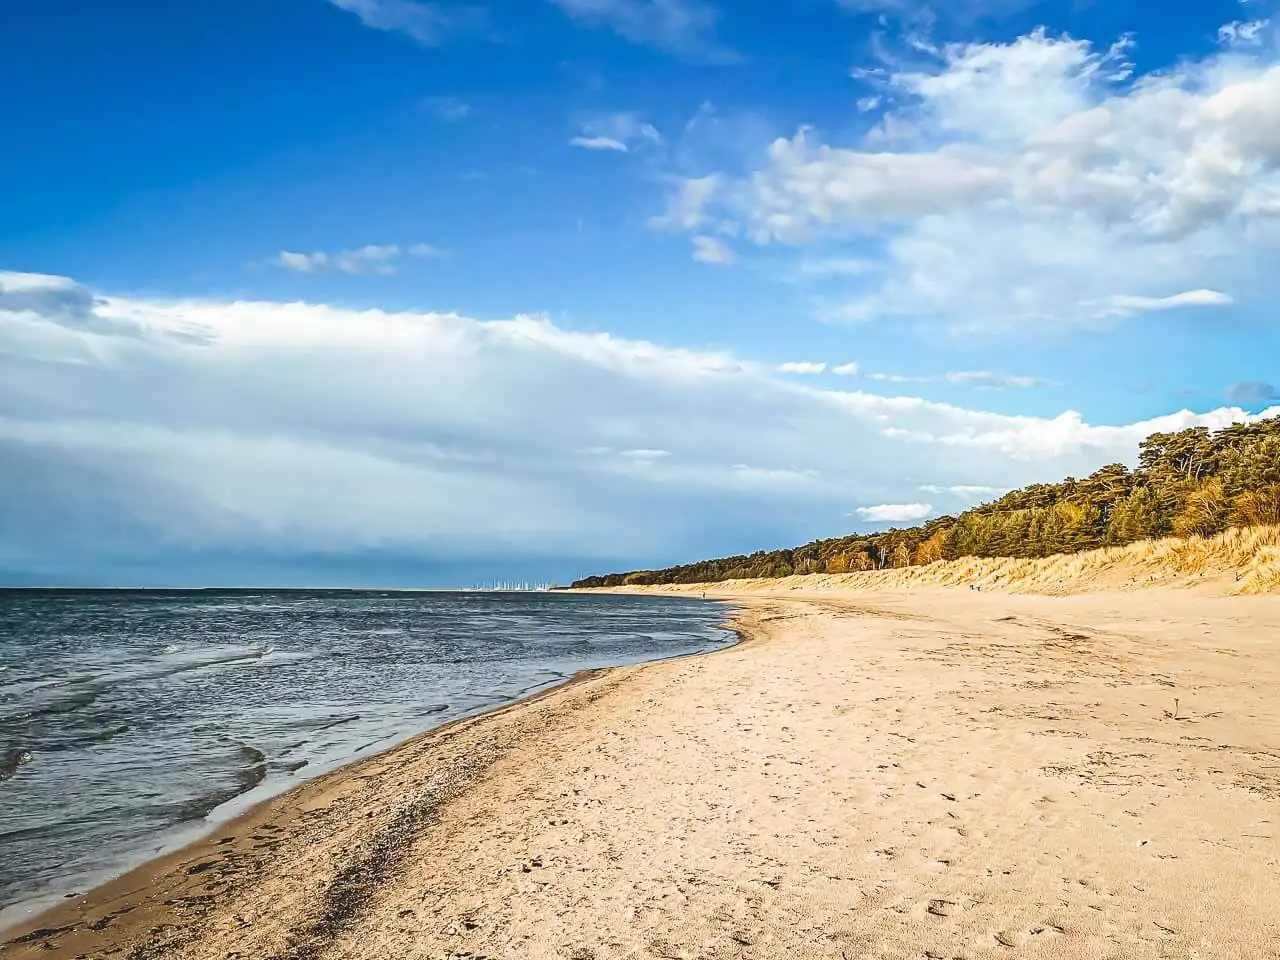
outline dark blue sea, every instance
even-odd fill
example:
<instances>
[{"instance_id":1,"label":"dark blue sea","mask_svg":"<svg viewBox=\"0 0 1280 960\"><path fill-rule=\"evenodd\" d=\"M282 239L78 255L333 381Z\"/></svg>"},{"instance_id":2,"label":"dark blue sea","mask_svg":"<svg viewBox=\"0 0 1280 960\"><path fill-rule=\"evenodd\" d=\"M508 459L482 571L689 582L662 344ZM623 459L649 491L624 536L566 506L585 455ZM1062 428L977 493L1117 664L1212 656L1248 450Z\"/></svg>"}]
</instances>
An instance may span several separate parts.
<instances>
[{"instance_id":1,"label":"dark blue sea","mask_svg":"<svg viewBox=\"0 0 1280 960\"><path fill-rule=\"evenodd\" d=\"M510 701L586 669L669 657L725 646L735 638L719 626L727 614L721 605L677 598L516 593L312 591L0 591L0 926L18 923L35 908L88 888L207 831L213 823L301 780L383 749L433 726Z\"/></svg>"}]
</instances>

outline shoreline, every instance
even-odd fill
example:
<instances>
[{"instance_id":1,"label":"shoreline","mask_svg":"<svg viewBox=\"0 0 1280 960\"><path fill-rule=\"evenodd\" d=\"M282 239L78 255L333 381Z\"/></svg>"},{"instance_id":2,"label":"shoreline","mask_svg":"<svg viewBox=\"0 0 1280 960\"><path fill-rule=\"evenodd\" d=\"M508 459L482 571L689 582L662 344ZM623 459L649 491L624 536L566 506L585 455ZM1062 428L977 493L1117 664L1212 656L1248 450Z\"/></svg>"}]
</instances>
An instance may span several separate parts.
<instances>
[{"instance_id":1,"label":"shoreline","mask_svg":"<svg viewBox=\"0 0 1280 960\"><path fill-rule=\"evenodd\" d=\"M246 801L262 784L256 786L218 805L200 821L189 822L175 832L174 843L163 843L158 852L121 873L105 877L83 892L58 897L54 895L17 902L4 910L22 909L24 903L35 904L47 899L49 904L22 918L0 923L0 953L16 933L44 925L41 920L58 914L71 901L89 905L103 898L98 895L113 885L126 883L132 875L153 872L151 867L184 861L184 854L204 844L217 834L230 830L242 821L249 822L274 802L333 776L345 774L364 763L378 760L418 739L457 724L494 714L587 679L610 668L580 671L566 678L538 685L532 691L505 702L493 705L411 734L367 756L355 756L294 783L255 799ZM188 839L177 840L184 833ZM240 804L244 809L234 810Z\"/></svg>"},{"instance_id":2,"label":"shoreline","mask_svg":"<svg viewBox=\"0 0 1280 960\"><path fill-rule=\"evenodd\" d=\"M0 931L0 955L17 946L39 945L42 957L77 956L61 943L54 945L49 941L88 925L97 932L111 928L116 917L125 917L140 906L158 906L146 903L147 897L141 891L157 880L168 877L184 867L192 877L207 855L239 852L234 844L241 834L257 830L309 808L310 795L342 787L345 780L358 779L362 767L390 763L399 753L422 747L422 741L450 734L454 729L487 720L493 720L510 711L536 704L540 700L598 679L616 668L599 668L579 672L540 691L477 713L452 720L414 735L371 756L355 759L256 803L234 817L214 823L202 836L146 861L123 874L109 879L63 904L57 904ZM96 914L103 915L93 922L87 919Z\"/></svg>"},{"instance_id":3,"label":"shoreline","mask_svg":"<svg viewBox=\"0 0 1280 960\"><path fill-rule=\"evenodd\" d=\"M283 795L78 916L81 927L4 948L3 956L291 960L438 960L443 957L519 957L534 960L771 960L774 956L1001 959L1015 957L1233 960L1266 954L1280 936L1280 840L1273 825L1280 784L1280 666L1273 653L1280 615L1274 601L1156 590L1053 598L924 590L707 597L736 604L739 644L681 658L608 669L418 738Z\"/></svg>"},{"instance_id":4,"label":"shoreline","mask_svg":"<svg viewBox=\"0 0 1280 960\"><path fill-rule=\"evenodd\" d=\"M283 778L269 785L275 789L263 790L264 781L214 807L199 821L188 821L153 837L159 843L155 852L122 871L105 875L84 890L65 895L53 893L18 901L0 909L0 952L14 934L36 925L47 914L52 914L71 901L90 902L98 891L152 865L172 858L200 844L213 835L289 793L368 761L375 760L419 738L457 723L482 717L565 687L588 675L612 668L597 668L580 671L567 677L534 685L514 698L470 711L439 724L406 735L367 755L355 754L290 783ZM4 920L5 913L25 911L27 915Z\"/></svg>"},{"instance_id":5,"label":"shoreline","mask_svg":"<svg viewBox=\"0 0 1280 960\"><path fill-rule=\"evenodd\" d=\"M218 816L219 811L237 806L253 789L211 810L203 824L188 824L187 838L152 855L121 874L107 877L85 891L54 900L25 916L0 924L0 956L14 956L17 948L38 945L42 957L81 956L79 949L51 941L90 927L95 934L113 928L123 932L136 925L116 922L148 904L142 890L182 869L198 867L197 861L215 851L221 855L242 853L237 842L241 834L256 832L261 826L310 808L311 795L341 790L348 781L360 779L362 767L392 764L399 754L430 749L436 739L446 739L459 728L470 729L473 725L496 722L510 712L533 708L546 698L568 695L574 688L601 680L618 671L634 670L658 663L712 655L735 647L749 640L735 624L736 607L718 627L734 637L726 644L652 660L581 670L565 678L532 687L511 700L474 711L410 735L370 755L355 757L254 801L234 813ZM22 909L23 900L9 909ZM181 905L165 902L164 907ZM35 897L27 903L40 903Z\"/></svg>"}]
</instances>

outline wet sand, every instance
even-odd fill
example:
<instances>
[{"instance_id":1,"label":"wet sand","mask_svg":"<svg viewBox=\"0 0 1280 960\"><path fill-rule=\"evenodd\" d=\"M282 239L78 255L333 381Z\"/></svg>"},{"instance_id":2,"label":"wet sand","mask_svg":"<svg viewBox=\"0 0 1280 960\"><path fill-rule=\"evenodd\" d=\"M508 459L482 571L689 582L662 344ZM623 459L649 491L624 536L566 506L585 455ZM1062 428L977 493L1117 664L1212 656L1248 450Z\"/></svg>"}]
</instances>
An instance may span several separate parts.
<instances>
[{"instance_id":1,"label":"wet sand","mask_svg":"<svg viewBox=\"0 0 1280 960\"><path fill-rule=\"evenodd\" d=\"M1274 956L1280 939L1280 605L1272 598L1216 598L1167 589L1054 598L916 589L898 592L745 598L739 625L749 642L714 654L607 671L484 717L463 721L310 783L247 814L209 839L46 914L41 933L6 945L4 957L365 958L949 958L1019 957L1230 958Z\"/></svg>"}]
</instances>

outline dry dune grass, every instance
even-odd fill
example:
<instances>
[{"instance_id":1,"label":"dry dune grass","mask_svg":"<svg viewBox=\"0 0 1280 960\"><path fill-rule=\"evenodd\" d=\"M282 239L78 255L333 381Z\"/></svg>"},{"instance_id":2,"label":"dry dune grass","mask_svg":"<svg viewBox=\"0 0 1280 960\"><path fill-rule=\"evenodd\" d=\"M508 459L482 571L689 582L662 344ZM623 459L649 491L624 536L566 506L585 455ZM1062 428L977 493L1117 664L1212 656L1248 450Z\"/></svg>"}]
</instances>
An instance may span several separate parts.
<instances>
[{"instance_id":1,"label":"dry dune grass","mask_svg":"<svg viewBox=\"0 0 1280 960\"><path fill-rule=\"evenodd\" d=\"M1138 588L1153 585L1203 587L1231 594L1260 594L1280 591L1280 526L1236 528L1212 537L1170 538L1039 559L965 558L909 568L846 574L814 574L767 580L733 581L716 587L738 590L841 589L896 589L913 586L948 587L976 585L981 588L1033 594L1066 594L1102 589ZM641 590L687 592L689 584L648 588Z\"/></svg>"}]
</instances>

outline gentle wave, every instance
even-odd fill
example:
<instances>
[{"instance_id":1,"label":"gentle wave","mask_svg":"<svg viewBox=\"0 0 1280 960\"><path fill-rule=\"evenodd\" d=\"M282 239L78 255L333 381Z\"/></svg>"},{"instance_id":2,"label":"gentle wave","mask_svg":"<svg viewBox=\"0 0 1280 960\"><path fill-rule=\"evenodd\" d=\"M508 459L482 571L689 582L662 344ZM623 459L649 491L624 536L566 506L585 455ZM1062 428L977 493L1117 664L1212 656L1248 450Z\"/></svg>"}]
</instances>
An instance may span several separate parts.
<instances>
[{"instance_id":1,"label":"gentle wave","mask_svg":"<svg viewBox=\"0 0 1280 960\"><path fill-rule=\"evenodd\" d=\"M195 603L189 594L44 594L0 591L0 636L6 655L0 698L0 832L4 864L0 910L33 897L56 897L129 867L162 846L248 803L449 720L498 705L589 668L689 653L729 642L716 607L667 598L591 598L545 595L307 593L208 593Z\"/></svg>"}]
</instances>

